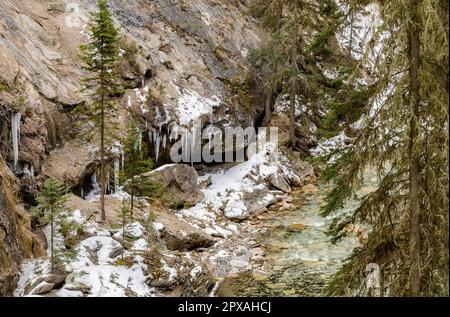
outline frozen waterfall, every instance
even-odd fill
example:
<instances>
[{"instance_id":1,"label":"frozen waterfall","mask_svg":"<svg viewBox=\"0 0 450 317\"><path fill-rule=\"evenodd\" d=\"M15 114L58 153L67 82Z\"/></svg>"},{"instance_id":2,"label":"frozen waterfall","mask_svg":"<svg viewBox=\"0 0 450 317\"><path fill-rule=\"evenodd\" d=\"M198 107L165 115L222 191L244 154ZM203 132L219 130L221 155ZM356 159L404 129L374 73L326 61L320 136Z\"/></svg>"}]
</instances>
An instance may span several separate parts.
<instances>
[{"instance_id":1,"label":"frozen waterfall","mask_svg":"<svg viewBox=\"0 0 450 317\"><path fill-rule=\"evenodd\" d=\"M17 168L19 156L20 131L20 129L21 113L13 113L11 119L11 133L13 152L13 167L15 171Z\"/></svg>"}]
</instances>

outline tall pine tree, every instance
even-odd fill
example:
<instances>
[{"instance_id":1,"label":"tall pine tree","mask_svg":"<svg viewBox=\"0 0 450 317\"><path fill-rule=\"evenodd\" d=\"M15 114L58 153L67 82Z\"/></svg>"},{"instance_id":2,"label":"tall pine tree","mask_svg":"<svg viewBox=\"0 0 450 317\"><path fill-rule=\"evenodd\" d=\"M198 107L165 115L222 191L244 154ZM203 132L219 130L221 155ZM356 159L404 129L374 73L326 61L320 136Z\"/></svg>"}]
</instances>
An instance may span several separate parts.
<instances>
[{"instance_id":1,"label":"tall pine tree","mask_svg":"<svg viewBox=\"0 0 450 317\"><path fill-rule=\"evenodd\" d=\"M354 294L358 285L363 284L365 267L371 262L379 265L383 276L381 289L390 296L425 296L448 295L448 194L448 143L448 2L437 0L393 0L380 3L382 25L374 36L373 45L383 44L376 61L376 84L371 88L372 94L370 100L371 109L367 112L364 126L352 147L348 148L327 174L335 177L336 187L329 195L322 214L329 215L344 204L362 184L362 172L367 168L375 169L381 181L375 191L365 196L357 209L343 217L338 217L329 230L336 242L346 234L346 227L353 223L367 224L370 228L368 240L356 249L328 287L329 294L336 295Z\"/></svg>"},{"instance_id":2,"label":"tall pine tree","mask_svg":"<svg viewBox=\"0 0 450 317\"><path fill-rule=\"evenodd\" d=\"M113 143L116 135L116 126L114 122L114 118L116 114L116 108L112 100L113 96L119 93L120 89L118 71L119 45L118 47L119 36L118 31L115 27L106 0L99 0L97 6L98 12L91 13L90 36L90 43L80 46L81 58L84 63L83 69L89 73L89 77L84 79L85 91L89 92L92 102L86 107L78 107L76 111L85 115L87 121L92 127L88 136L99 134L100 140L100 168L101 202L101 217L104 222L106 219L105 208L106 176L108 149Z\"/></svg>"}]
</instances>

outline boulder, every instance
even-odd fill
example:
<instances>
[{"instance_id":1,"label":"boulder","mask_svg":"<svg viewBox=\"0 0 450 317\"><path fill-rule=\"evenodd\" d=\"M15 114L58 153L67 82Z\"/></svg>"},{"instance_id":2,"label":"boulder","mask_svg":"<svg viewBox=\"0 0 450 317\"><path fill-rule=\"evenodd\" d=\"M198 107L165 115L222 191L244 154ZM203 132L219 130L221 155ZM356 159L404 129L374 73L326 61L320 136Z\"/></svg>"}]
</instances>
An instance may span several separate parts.
<instances>
[{"instance_id":1,"label":"boulder","mask_svg":"<svg viewBox=\"0 0 450 317\"><path fill-rule=\"evenodd\" d=\"M170 165L165 165L151 172L136 176L136 181L145 181L145 180L157 182L164 188L171 207L178 207L188 205L195 205L203 199L203 193L201 192L197 182L198 174L194 167L182 164L168 164ZM129 193L131 193L131 182L129 181L124 185L124 190ZM138 196L142 196L146 193L139 192L139 189L135 189L135 194Z\"/></svg>"},{"instance_id":2,"label":"boulder","mask_svg":"<svg viewBox=\"0 0 450 317\"><path fill-rule=\"evenodd\" d=\"M73 188L80 185L86 176L93 171L96 159L95 156L95 151L91 150L87 145L75 140L66 143L64 147L55 150L51 152L47 160L45 161L43 169L43 175L46 177L52 178L62 183L65 183L68 187Z\"/></svg>"},{"instance_id":3,"label":"boulder","mask_svg":"<svg viewBox=\"0 0 450 317\"><path fill-rule=\"evenodd\" d=\"M286 193L291 193L292 191L291 187L290 186L283 175L281 170L278 170L278 171L270 176L269 181L272 186L276 188L281 190Z\"/></svg>"},{"instance_id":4,"label":"boulder","mask_svg":"<svg viewBox=\"0 0 450 317\"><path fill-rule=\"evenodd\" d=\"M25 290L25 294L34 295L40 295L45 294L49 292L54 289L58 289L62 287L65 282L66 277L62 274L47 274L37 279L32 283L28 285Z\"/></svg>"},{"instance_id":5,"label":"boulder","mask_svg":"<svg viewBox=\"0 0 450 317\"><path fill-rule=\"evenodd\" d=\"M67 284L65 287L66 290L77 292L81 292L83 294L90 294L91 292L91 286L85 284L80 282L72 282L74 283Z\"/></svg>"},{"instance_id":6,"label":"boulder","mask_svg":"<svg viewBox=\"0 0 450 317\"><path fill-rule=\"evenodd\" d=\"M168 249L184 251L202 247L208 247L214 244L215 241L212 236L199 229L196 228L186 222L179 219L174 215L163 213L157 213L156 222L162 224L164 228L160 233Z\"/></svg>"},{"instance_id":7,"label":"boulder","mask_svg":"<svg viewBox=\"0 0 450 317\"><path fill-rule=\"evenodd\" d=\"M31 292L29 295L41 295L49 293L54 288L54 284L43 281L35 287Z\"/></svg>"},{"instance_id":8,"label":"boulder","mask_svg":"<svg viewBox=\"0 0 450 317\"><path fill-rule=\"evenodd\" d=\"M158 248L144 254L144 263L148 266L145 272L146 276L146 284L152 287L156 287L167 296L189 297L196 296L203 297L208 296L215 283L214 278L208 268L200 261L182 256L174 256L171 254L163 253Z\"/></svg>"}]
</instances>

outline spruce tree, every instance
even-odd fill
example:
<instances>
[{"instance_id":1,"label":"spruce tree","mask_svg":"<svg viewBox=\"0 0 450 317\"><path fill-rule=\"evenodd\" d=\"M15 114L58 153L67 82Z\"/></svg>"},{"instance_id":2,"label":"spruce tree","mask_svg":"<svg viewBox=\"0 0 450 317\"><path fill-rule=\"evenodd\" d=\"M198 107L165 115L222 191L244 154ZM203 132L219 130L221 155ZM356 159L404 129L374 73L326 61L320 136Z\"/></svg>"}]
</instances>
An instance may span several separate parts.
<instances>
[{"instance_id":1,"label":"spruce tree","mask_svg":"<svg viewBox=\"0 0 450 317\"><path fill-rule=\"evenodd\" d=\"M51 272L55 273L55 256L54 247L55 225L58 220L60 220L63 209L63 206L67 199L66 195L67 191L65 186L52 179L47 179L43 184L42 190L37 198L38 206L33 209L33 214L41 221L50 222L50 229L51 267Z\"/></svg>"},{"instance_id":2,"label":"spruce tree","mask_svg":"<svg viewBox=\"0 0 450 317\"><path fill-rule=\"evenodd\" d=\"M272 34L280 31L282 24L284 5L284 0L255 0L250 5L250 12L255 16L261 19L265 29ZM273 108L273 102L275 91L277 90L278 86L275 76L270 76L277 72L277 65L276 61L266 56L263 70L265 98L265 116L262 124L269 124L272 118Z\"/></svg>"},{"instance_id":3,"label":"spruce tree","mask_svg":"<svg viewBox=\"0 0 450 317\"><path fill-rule=\"evenodd\" d=\"M128 181L130 185L131 191L130 205L131 215L133 215L135 204L135 194L138 190L140 193L145 192L145 188L146 186L145 181L135 176L151 171L154 165L152 159L148 158L145 158L145 145L141 139L141 130L136 121L132 118L127 128L127 133L122 142L124 146L125 164L122 169L121 174L122 182Z\"/></svg>"},{"instance_id":4,"label":"spruce tree","mask_svg":"<svg viewBox=\"0 0 450 317\"><path fill-rule=\"evenodd\" d=\"M380 3L382 25L374 36L373 45L384 42L376 61L376 82L371 89L370 108L366 114L363 128L352 146L345 150L336 164L328 169L327 175L334 178L336 186L327 198L327 204L323 209L323 215L329 215L343 206L361 185L363 171L367 168L375 169L380 181L376 190L363 198L359 207L348 215L337 217L330 229L334 242L346 235L346 227L351 224L365 224L370 228L367 241L356 249L328 287L329 295L353 294L364 281L364 270L369 263L379 264L383 276L381 288L384 293L393 296L448 296L448 194L448 153L448 2L436 0L423 1L413 0L404 1L393 0Z\"/></svg>"},{"instance_id":5,"label":"spruce tree","mask_svg":"<svg viewBox=\"0 0 450 317\"><path fill-rule=\"evenodd\" d=\"M87 137L91 138L95 135L99 134L100 140L100 168L101 202L101 215L102 221L106 220L105 208L106 178L106 167L108 155L108 149L113 143L116 136L117 127L114 120L116 115L116 108L112 99L116 95L121 91L119 83L118 68L119 48L118 44L119 38L118 30L115 28L111 14L106 0L99 0L97 6L98 11L91 13L90 34L90 43L80 46L80 58L84 63L83 70L89 73L89 76L83 80L84 86L84 90L90 94L91 99L91 103L86 106L78 107L74 110L84 115L87 121L92 127Z\"/></svg>"},{"instance_id":6,"label":"spruce tree","mask_svg":"<svg viewBox=\"0 0 450 317\"><path fill-rule=\"evenodd\" d=\"M260 48L252 54L251 59L253 65L261 71L261 81L265 83L266 99L266 113L265 124L269 122L272 114L273 106L278 94L288 95L290 100L290 108L289 141L292 148L308 153L308 147L296 134L297 119L295 108L299 103L306 112L319 113L322 106L317 100L324 88L326 80L317 65L319 61L323 61L330 56L332 51L330 42L337 29L340 19L337 8L333 1L325 1L315 4L308 1L279 0L255 0L251 8L254 15L260 18L269 33L268 37Z\"/></svg>"}]
</instances>

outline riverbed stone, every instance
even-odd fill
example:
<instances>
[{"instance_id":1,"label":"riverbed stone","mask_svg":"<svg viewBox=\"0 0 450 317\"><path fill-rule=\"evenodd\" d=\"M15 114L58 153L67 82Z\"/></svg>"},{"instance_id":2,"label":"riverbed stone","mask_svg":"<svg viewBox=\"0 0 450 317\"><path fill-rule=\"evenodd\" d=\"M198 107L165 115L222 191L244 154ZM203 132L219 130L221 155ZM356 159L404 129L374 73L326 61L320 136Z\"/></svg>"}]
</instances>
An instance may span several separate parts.
<instances>
[{"instance_id":1,"label":"riverbed stone","mask_svg":"<svg viewBox=\"0 0 450 317\"><path fill-rule=\"evenodd\" d=\"M294 223L289 226L288 230L292 232L300 232L306 229L307 227L306 225L299 223Z\"/></svg>"},{"instance_id":2,"label":"riverbed stone","mask_svg":"<svg viewBox=\"0 0 450 317\"><path fill-rule=\"evenodd\" d=\"M311 184L308 184L302 187L302 192L305 193L314 193L318 191L318 189L315 185Z\"/></svg>"}]
</instances>

